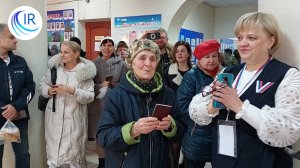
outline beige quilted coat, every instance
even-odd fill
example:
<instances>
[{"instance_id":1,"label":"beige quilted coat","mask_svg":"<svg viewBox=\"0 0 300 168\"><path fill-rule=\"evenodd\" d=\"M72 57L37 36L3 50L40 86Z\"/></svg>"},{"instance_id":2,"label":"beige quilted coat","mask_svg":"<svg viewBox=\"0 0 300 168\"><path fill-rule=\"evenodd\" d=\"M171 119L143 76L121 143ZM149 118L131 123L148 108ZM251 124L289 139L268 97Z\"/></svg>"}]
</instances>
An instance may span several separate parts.
<instances>
[{"instance_id":1,"label":"beige quilted coat","mask_svg":"<svg viewBox=\"0 0 300 168\"><path fill-rule=\"evenodd\" d=\"M49 167L58 167L62 165L72 165L72 167L86 167L85 157L87 138L87 103L92 102L94 98L94 84L93 79L96 74L96 69L94 63L81 57L81 63L77 64L77 66L71 70L65 70L61 62L60 55L56 55L51 58L48 63L49 67L57 66L57 84L66 84L75 87L75 94L71 95L67 93L59 94L56 97L56 112L52 112L52 97L48 102L45 113L45 137L46 141L47 163ZM41 79L40 84L38 89L44 97L49 97L48 90L50 83L50 70L48 70L45 76Z\"/></svg>"}]
</instances>

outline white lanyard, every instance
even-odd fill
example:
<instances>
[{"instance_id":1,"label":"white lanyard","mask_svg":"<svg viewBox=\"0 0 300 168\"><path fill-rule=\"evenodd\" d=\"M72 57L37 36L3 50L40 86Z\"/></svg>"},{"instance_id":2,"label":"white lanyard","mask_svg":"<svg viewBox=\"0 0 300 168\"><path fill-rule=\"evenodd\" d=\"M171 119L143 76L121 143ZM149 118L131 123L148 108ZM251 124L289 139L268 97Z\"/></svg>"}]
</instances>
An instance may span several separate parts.
<instances>
[{"instance_id":1,"label":"white lanyard","mask_svg":"<svg viewBox=\"0 0 300 168\"><path fill-rule=\"evenodd\" d=\"M254 75L246 84L242 89L238 91L238 96L240 97L251 85L260 74L263 70L266 65L270 62L271 59L272 61L272 57L269 57L269 58L258 70ZM243 68L239 73L237 77L234 82L233 87L233 88L237 89L238 86L240 82L241 77L246 67L246 63Z\"/></svg>"}]
</instances>

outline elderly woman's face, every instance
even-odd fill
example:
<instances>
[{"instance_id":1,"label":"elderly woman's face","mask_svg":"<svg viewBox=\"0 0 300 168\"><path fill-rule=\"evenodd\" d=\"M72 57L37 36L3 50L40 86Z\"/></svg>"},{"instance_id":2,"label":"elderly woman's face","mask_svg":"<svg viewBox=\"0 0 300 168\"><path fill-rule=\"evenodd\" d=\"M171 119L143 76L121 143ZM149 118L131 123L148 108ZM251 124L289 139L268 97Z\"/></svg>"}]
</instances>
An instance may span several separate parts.
<instances>
[{"instance_id":1,"label":"elderly woman's face","mask_svg":"<svg viewBox=\"0 0 300 168\"><path fill-rule=\"evenodd\" d=\"M215 52L212 52L205 56L199 60L198 61L198 62L201 66L203 68L206 70L211 71L215 69L215 68L219 66L219 55L218 51L213 51Z\"/></svg>"},{"instance_id":2,"label":"elderly woman's face","mask_svg":"<svg viewBox=\"0 0 300 168\"><path fill-rule=\"evenodd\" d=\"M151 80L153 77L156 71L157 63L158 65L157 59L155 53L149 50L143 50L136 55L132 62L132 68L133 72L138 79L143 82L147 82Z\"/></svg>"},{"instance_id":3,"label":"elderly woman's face","mask_svg":"<svg viewBox=\"0 0 300 168\"><path fill-rule=\"evenodd\" d=\"M62 62L66 64L72 63L76 63L77 61L78 56L79 58L79 52L75 52L67 45L62 45L61 48L61 54Z\"/></svg>"},{"instance_id":4,"label":"elderly woman's face","mask_svg":"<svg viewBox=\"0 0 300 168\"><path fill-rule=\"evenodd\" d=\"M253 25L245 28L239 31L237 35L238 40L237 42L237 46L239 53L241 57L245 62L249 61L256 60L264 59L269 56L268 50L273 46L275 40L274 37L269 35L261 26Z\"/></svg>"}]
</instances>

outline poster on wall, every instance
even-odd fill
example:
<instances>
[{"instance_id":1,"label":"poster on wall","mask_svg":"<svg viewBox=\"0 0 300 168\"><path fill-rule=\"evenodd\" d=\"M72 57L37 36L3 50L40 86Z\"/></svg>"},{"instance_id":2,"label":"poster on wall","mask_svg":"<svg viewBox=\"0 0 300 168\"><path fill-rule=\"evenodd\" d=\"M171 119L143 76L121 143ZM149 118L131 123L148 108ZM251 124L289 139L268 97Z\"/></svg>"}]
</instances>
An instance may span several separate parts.
<instances>
[{"instance_id":1,"label":"poster on wall","mask_svg":"<svg viewBox=\"0 0 300 168\"><path fill-rule=\"evenodd\" d=\"M179 39L177 40L182 41L184 41L190 44L192 50L192 54L194 50L197 45L203 41L203 33L198 32L185 29L181 28L179 34ZM193 54L191 61L194 65L196 63L196 59Z\"/></svg>"},{"instance_id":2,"label":"poster on wall","mask_svg":"<svg viewBox=\"0 0 300 168\"><path fill-rule=\"evenodd\" d=\"M236 49L236 45L237 39L235 38L223 38L219 40L221 41L220 42L221 46L220 45L221 52L224 52L224 50L229 48L230 49L234 50Z\"/></svg>"},{"instance_id":3,"label":"poster on wall","mask_svg":"<svg viewBox=\"0 0 300 168\"><path fill-rule=\"evenodd\" d=\"M120 41L124 41L129 45L133 43L136 39L138 39L146 33L151 30L156 30L160 28L161 28L161 14L156 14L154 15L145 15L137 16L119 17L115 17L114 22L114 28L112 31L112 37L115 41L116 42Z\"/></svg>"},{"instance_id":4,"label":"poster on wall","mask_svg":"<svg viewBox=\"0 0 300 168\"><path fill-rule=\"evenodd\" d=\"M75 27L74 22L74 9L64 9L66 10L47 11L47 28L48 46L52 55L54 55L60 52L60 46L61 42L66 41L67 41L72 37L74 36Z\"/></svg>"}]
</instances>

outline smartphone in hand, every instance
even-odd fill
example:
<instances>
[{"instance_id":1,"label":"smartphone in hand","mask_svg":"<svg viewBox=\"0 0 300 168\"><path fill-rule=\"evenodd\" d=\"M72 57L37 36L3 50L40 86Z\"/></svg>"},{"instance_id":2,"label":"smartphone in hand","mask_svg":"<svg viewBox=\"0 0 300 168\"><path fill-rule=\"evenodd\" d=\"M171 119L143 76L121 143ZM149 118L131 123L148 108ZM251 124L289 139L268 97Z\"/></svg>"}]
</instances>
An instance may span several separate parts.
<instances>
[{"instance_id":1,"label":"smartphone in hand","mask_svg":"<svg viewBox=\"0 0 300 168\"><path fill-rule=\"evenodd\" d=\"M232 87L233 79L234 78L233 74L229 73L219 73L217 76L217 81L223 83L225 87L226 86ZM225 109L226 107L221 103L215 100L213 102L213 107L216 108Z\"/></svg>"},{"instance_id":2,"label":"smartphone in hand","mask_svg":"<svg viewBox=\"0 0 300 168\"><path fill-rule=\"evenodd\" d=\"M154 110L152 114L152 117L156 117L159 119L157 120L162 120L162 118L167 117L170 113L172 109L172 106L164 104L156 104Z\"/></svg>"},{"instance_id":3,"label":"smartphone in hand","mask_svg":"<svg viewBox=\"0 0 300 168\"><path fill-rule=\"evenodd\" d=\"M160 39L160 33L159 32L155 32L153 33L147 33L146 35L147 39L151 40L155 40Z\"/></svg>"},{"instance_id":4,"label":"smartphone in hand","mask_svg":"<svg viewBox=\"0 0 300 168\"><path fill-rule=\"evenodd\" d=\"M111 75L107 76L106 76L105 80L111 82L112 82L113 76Z\"/></svg>"}]
</instances>

